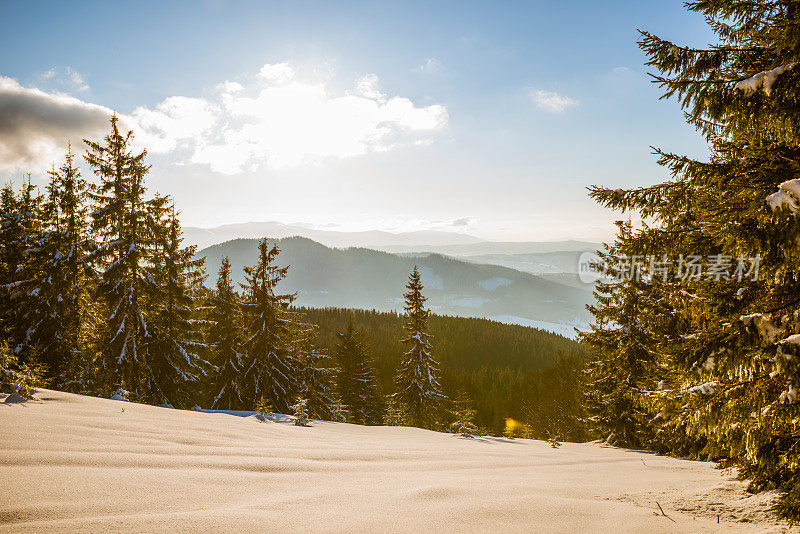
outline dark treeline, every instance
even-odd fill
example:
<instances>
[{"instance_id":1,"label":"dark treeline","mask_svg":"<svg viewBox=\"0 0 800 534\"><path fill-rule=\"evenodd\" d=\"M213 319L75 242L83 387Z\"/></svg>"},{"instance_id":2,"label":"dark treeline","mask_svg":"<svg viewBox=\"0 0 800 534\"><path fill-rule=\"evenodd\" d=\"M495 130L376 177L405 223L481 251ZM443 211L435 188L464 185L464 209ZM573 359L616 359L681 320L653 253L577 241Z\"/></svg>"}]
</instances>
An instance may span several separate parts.
<instances>
[{"instance_id":1,"label":"dark treeline","mask_svg":"<svg viewBox=\"0 0 800 534\"><path fill-rule=\"evenodd\" d=\"M784 493L776 510L793 521L800 520L800 272L800 222L800 67L800 1L695 1L686 5L705 16L720 41L706 50L681 46L643 31L641 43L665 96L679 99L688 120L708 141L710 156L707 162L656 150L660 163L672 177L668 182L634 189L592 188L591 195L606 207L636 213L647 223L639 227L620 221L618 238L603 254L620 280L598 284L595 326L584 338L593 351L586 393L593 434L617 445L651 449L680 456L717 459L723 466L738 467L740 476L749 479L751 492L777 488Z\"/></svg>"},{"instance_id":2,"label":"dark treeline","mask_svg":"<svg viewBox=\"0 0 800 534\"><path fill-rule=\"evenodd\" d=\"M551 334L486 321L430 316L418 268L409 275L402 315L293 309L295 295L276 292L291 267L280 264L278 246L261 239L254 263L243 268L244 282L236 284L229 260L224 257L211 288L205 287L204 258L197 258L194 246L184 246L178 214L170 197L148 193L146 151L134 152L131 133L122 133L114 116L109 134L100 142L87 141L84 159L97 178L91 182L82 177L70 149L62 166L52 169L44 192L27 182L17 191L10 184L2 189L0 204L0 385L28 396L38 382L75 392L107 396L114 394L136 401L179 407L206 406L217 409L276 411L296 414L298 423L312 417L368 424L406 424L444 430L502 432L506 416L530 421L525 436L575 438L577 404L563 381L577 377L578 344Z\"/></svg>"},{"instance_id":3,"label":"dark treeline","mask_svg":"<svg viewBox=\"0 0 800 534\"><path fill-rule=\"evenodd\" d=\"M440 363L443 388L453 397L460 391L466 392L473 401L477 413L476 424L496 435L504 431L506 418L510 417L530 423L527 435L543 438L559 436L563 439L580 440L583 436L579 420L580 394L577 377L585 352L578 343L551 333L520 326L503 324L483 319L430 315L429 331L436 356ZM351 322L362 332L369 352L373 357L382 389L390 392L393 386L394 373L403 355L403 346L397 343L402 331L402 315L364 310L299 308L299 312L310 322L318 326L318 343L321 348L330 350L337 343L337 334Z\"/></svg>"}]
</instances>

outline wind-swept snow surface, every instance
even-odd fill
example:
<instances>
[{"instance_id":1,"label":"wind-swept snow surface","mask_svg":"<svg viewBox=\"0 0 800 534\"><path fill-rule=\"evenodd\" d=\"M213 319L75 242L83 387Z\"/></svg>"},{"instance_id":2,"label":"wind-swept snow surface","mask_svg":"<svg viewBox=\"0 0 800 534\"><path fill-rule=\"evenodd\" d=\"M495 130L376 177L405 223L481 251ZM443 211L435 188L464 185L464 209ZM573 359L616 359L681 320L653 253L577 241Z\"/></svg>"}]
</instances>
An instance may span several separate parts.
<instances>
[{"instance_id":1,"label":"wind-swept snow surface","mask_svg":"<svg viewBox=\"0 0 800 534\"><path fill-rule=\"evenodd\" d=\"M558 450L543 442L494 438L467 438L410 428L366 427L340 423L313 422L311 427L295 427L289 418L264 421L255 415L184 411L41 390L34 401L18 405L0 405L0 532L474 532L783 532L766 513L774 494L746 495L743 485L709 463L678 460L592 444L563 444Z\"/></svg>"}]
</instances>

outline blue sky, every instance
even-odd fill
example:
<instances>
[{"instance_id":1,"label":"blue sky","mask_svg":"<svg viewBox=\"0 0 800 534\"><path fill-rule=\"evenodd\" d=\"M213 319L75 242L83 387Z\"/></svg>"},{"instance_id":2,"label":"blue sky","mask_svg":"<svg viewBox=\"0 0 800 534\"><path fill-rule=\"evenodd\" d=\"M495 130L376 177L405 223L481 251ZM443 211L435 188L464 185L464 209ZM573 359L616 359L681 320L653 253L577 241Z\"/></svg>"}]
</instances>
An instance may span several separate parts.
<instances>
[{"instance_id":1,"label":"blue sky","mask_svg":"<svg viewBox=\"0 0 800 534\"><path fill-rule=\"evenodd\" d=\"M174 195L185 224L203 226L255 220L277 220L350 230L380 228L394 231L433 228L463 231L492 240L607 239L615 215L594 205L584 191L592 183L623 187L655 183L665 177L650 154L650 145L703 157L705 143L685 124L675 102L659 101L659 89L649 82L637 42L639 27L683 44L702 46L714 40L702 17L684 10L682 1L473 3L469 2L208 2L66 3L4 2L0 31L1 106L14 106L14 124L0 125L0 178L18 180L27 169L37 177L67 140L99 135L98 117L112 109L125 117L151 155L150 189Z\"/></svg>"}]
</instances>

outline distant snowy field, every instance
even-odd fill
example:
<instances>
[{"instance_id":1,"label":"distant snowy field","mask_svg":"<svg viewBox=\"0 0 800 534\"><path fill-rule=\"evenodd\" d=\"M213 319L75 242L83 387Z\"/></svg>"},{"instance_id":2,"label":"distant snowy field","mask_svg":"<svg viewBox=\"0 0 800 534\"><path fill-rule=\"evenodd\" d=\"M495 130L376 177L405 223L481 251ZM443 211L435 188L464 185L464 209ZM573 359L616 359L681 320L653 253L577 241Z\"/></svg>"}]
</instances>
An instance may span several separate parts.
<instances>
[{"instance_id":1,"label":"distant snowy field","mask_svg":"<svg viewBox=\"0 0 800 534\"><path fill-rule=\"evenodd\" d=\"M5 394L0 396L0 532L615 532L782 532L786 528L773 524L765 512L774 494L746 495L743 485L709 463L679 460L592 444L565 444L556 449L539 441L457 436L403 427L365 427L341 423L315 422L307 428L293 426L291 417L278 416L264 423L252 411L234 414L185 411L41 390L36 400L22 404L4 404Z\"/></svg>"},{"instance_id":2,"label":"distant snowy field","mask_svg":"<svg viewBox=\"0 0 800 534\"><path fill-rule=\"evenodd\" d=\"M513 324L535 328L545 331L552 332L571 339L576 339L577 335L575 327L582 331L587 331L589 327L589 323L580 320L568 321L562 323L558 323L534 320L513 315L497 315L486 318L498 322L508 324Z\"/></svg>"}]
</instances>

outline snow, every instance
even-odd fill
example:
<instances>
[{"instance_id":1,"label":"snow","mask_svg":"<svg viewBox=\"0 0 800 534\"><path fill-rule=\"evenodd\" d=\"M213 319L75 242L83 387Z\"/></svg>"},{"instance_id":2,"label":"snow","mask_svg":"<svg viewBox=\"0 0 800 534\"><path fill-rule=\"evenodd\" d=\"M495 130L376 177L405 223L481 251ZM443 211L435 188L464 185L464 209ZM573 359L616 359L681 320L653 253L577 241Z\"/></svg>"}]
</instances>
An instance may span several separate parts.
<instances>
[{"instance_id":1,"label":"snow","mask_svg":"<svg viewBox=\"0 0 800 534\"><path fill-rule=\"evenodd\" d=\"M513 315L504 314L487 317L490 320L506 324L511 324L524 326L554 333L572 339L576 339L577 335L574 329L584 330L588 330L590 324L579 319L569 320L562 322L550 322L532 319Z\"/></svg>"},{"instance_id":2,"label":"snow","mask_svg":"<svg viewBox=\"0 0 800 534\"><path fill-rule=\"evenodd\" d=\"M772 86L779 75L793 68L793 63L776 67L768 71L763 71L749 78L740 81L734 85L735 89L743 91L745 95L749 95L757 91L759 87L763 86L765 94L769 96L771 93Z\"/></svg>"},{"instance_id":3,"label":"snow","mask_svg":"<svg viewBox=\"0 0 800 534\"><path fill-rule=\"evenodd\" d=\"M693 394L698 393L705 395L710 395L714 394L717 382L707 382L688 388L686 391Z\"/></svg>"},{"instance_id":4,"label":"snow","mask_svg":"<svg viewBox=\"0 0 800 534\"><path fill-rule=\"evenodd\" d=\"M497 299L484 298L479 296L471 297L455 297L447 296L445 301L449 304L455 306L467 307L477 309L483 307L484 303L497 302Z\"/></svg>"},{"instance_id":5,"label":"snow","mask_svg":"<svg viewBox=\"0 0 800 534\"><path fill-rule=\"evenodd\" d=\"M782 208L788 209L792 214L796 214L800 208L800 179L792 179L779 184L779 191L767 196L766 201L772 211L776 211Z\"/></svg>"},{"instance_id":6,"label":"snow","mask_svg":"<svg viewBox=\"0 0 800 534\"><path fill-rule=\"evenodd\" d=\"M482 289L489 291L493 291L500 287L506 287L512 284L513 280L501 277L494 277L485 280L479 281L478 284Z\"/></svg>"},{"instance_id":7,"label":"snow","mask_svg":"<svg viewBox=\"0 0 800 534\"><path fill-rule=\"evenodd\" d=\"M796 213L800 207L792 196L783 191L778 191L766 197L766 201L772 211L776 211L782 208L787 208L791 213Z\"/></svg>"},{"instance_id":8,"label":"snow","mask_svg":"<svg viewBox=\"0 0 800 534\"><path fill-rule=\"evenodd\" d=\"M717 470L711 462L688 461L592 443L564 443L557 449L542 441L475 436L469 439L454 439L454 435L404 427L366 427L344 423L316 422L309 428L295 427L292 419L263 425L256 417L177 410L127 403L123 413L118 404L106 400L41 389L36 402L0 409L1 474L15 490L0 502L3 532L415 532L612 532L619 534L644 532L707 533L784 531L766 517L776 493L749 495L734 475ZM670 518L659 515L659 504Z\"/></svg>"},{"instance_id":9,"label":"snow","mask_svg":"<svg viewBox=\"0 0 800 534\"><path fill-rule=\"evenodd\" d=\"M196 406L192 409L195 411L210 414L223 414L243 418L253 418L261 421L266 420L278 423L294 422L294 417L285 414L273 413L265 417L261 415L258 411L240 410L207 409Z\"/></svg>"},{"instance_id":10,"label":"snow","mask_svg":"<svg viewBox=\"0 0 800 534\"><path fill-rule=\"evenodd\" d=\"M795 199L800 199L800 179L793 179L782 182L779 186L779 188L784 191L791 194Z\"/></svg>"},{"instance_id":11,"label":"snow","mask_svg":"<svg viewBox=\"0 0 800 534\"><path fill-rule=\"evenodd\" d=\"M754 325L758 331L759 335L770 343L774 342L783 331L775 326L767 315L760 313L754 313L752 314L744 315L740 316L740 320L745 326Z\"/></svg>"},{"instance_id":12,"label":"snow","mask_svg":"<svg viewBox=\"0 0 800 534\"><path fill-rule=\"evenodd\" d=\"M110 398L110 400L127 401L128 401L127 397L130 393L130 392L124 389L117 389Z\"/></svg>"},{"instance_id":13,"label":"snow","mask_svg":"<svg viewBox=\"0 0 800 534\"><path fill-rule=\"evenodd\" d=\"M782 340L781 341L782 344L787 344L800 345L800 334L793 334Z\"/></svg>"},{"instance_id":14,"label":"snow","mask_svg":"<svg viewBox=\"0 0 800 534\"><path fill-rule=\"evenodd\" d=\"M419 269L422 283L424 287L429 289L433 289L440 290L444 289L443 277L435 274L434 270L429 267L423 267Z\"/></svg>"}]
</instances>

